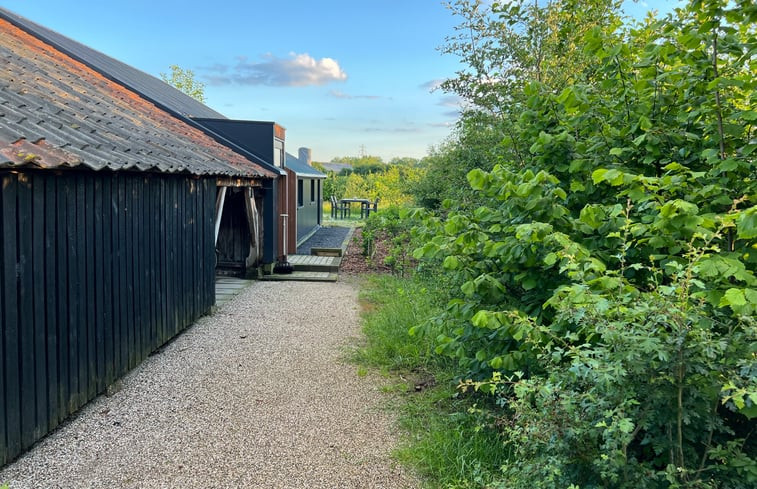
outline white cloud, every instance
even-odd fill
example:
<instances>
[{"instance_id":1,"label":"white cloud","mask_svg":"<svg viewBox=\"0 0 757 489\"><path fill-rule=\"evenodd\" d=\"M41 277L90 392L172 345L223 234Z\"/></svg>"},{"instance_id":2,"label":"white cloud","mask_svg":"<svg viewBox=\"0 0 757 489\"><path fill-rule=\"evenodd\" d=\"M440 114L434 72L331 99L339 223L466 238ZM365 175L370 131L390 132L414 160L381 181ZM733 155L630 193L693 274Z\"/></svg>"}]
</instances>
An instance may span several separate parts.
<instances>
[{"instance_id":1,"label":"white cloud","mask_svg":"<svg viewBox=\"0 0 757 489\"><path fill-rule=\"evenodd\" d=\"M247 85L293 86L306 86L321 85L336 81L343 81L347 79L347 75L336 60L328 57L316 59L305 53L301 54L291 53L288 58L279 58L268 52L263 58L263 62L250 62L246 56L238 56L236 65L231 66L227 65L217 64L204 69L208 73L204 78L212 85L226 85L230 84Z\"/></svg>"}]
</instances>

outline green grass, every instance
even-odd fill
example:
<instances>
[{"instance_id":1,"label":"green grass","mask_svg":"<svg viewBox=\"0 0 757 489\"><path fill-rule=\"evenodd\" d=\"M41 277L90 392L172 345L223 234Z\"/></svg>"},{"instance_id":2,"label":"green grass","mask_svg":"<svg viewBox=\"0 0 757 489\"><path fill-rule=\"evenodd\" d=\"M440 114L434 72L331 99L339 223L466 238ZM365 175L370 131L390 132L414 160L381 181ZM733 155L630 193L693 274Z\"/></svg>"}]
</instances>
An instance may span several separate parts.
<instances>
[{"instance_id":1,"label":"green grass","mask_svg":"<svg viewBox=\"0 0 757 489\"><path fill-rule=\"evenodd\" d=\"M458 399L454 398L455 390L450 383L445 383L418 395L408 396L401 409L400 424L406 435L402 446L396 453L399 460L414 468L425 477L428 488L483 488L494 479L498 469L506 461L506 454L501 438L491 425L494 421L485 409L479 409L470 398Z\"/></svg>"},{"instance_id":2,"label":"green grass","mask_svg":"<svg viewBox=\"0 0 757 489\"><path fill-rule=\"evenodd\" d=\"M408 330L434 314L439 306L429 297L428 290L420 284L410 280L404 280L388 275L373 275L367 277L361 292L361 300L364 308L363 321L363 330L368 340L366 346L356 351L356 361L362 364L387 370L407 370L422 368L427 369L440 360L433 355L433 345L429 338L409 335Z\"/></svg>"},{"instance_id":3,"label":"green grass","mask_svg":"<svg viewBox=\"0 0 757 489\"><path fill-rule=\"evenodd\" d=\"M385 391L391 394L392 409L399 414L399 424L403 433L402 445L396 452L397 458L423 476L428 488L484 488L504 461L506 454L496 429L490 428L493 420L486 409L479 409L472 397L458 397L453 380L455 367L448 359L435 354L432 339L424 336L410 336L407 330L431 317L444 306L438 298L445 296L434 289L434 283L420 283L417 279L377 275L367 277L362 286L361 297L364 309L363 322L366 343L354 351L353 358L360 366L380 370L395 380ZM414 388L416 383L423 383L423 388L419 393Z\"/></svg>"}]
</instances>

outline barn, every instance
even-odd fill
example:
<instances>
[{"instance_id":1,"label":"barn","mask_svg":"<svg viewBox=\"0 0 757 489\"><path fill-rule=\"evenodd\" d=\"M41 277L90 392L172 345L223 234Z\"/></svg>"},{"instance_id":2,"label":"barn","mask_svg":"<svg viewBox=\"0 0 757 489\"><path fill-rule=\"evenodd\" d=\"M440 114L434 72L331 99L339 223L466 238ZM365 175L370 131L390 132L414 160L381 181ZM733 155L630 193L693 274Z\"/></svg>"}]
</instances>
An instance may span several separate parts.
<instances>
[{"instance_id":1,"label":"barn","mask_svg":"<svg viewBox=\"0 0 757 489\"><path fill-rule=\"evenodd\" d=\"M256 241L259 198L279 175L243 153L234 151L187 121L171 113L0 16L0 228L3 236L0 252L0 465L12 460L154 351L213 308L216 254L226 236L248 233L246 255L260 252ZM236 202L242 220L223 219L223 209Z\"/></svg>"},{"instance_id":2,"label":"barn","mask_svg":"<svg viewBox=\"0 0 757 489\"><path fill-rule=\"evenodd\" d=\"M273 132L273 124L230 120L218 112L151 75L7 10L0 8L0 16L61 52L82 63L106 78L116 82L191 126L199 129L214 140L244 156L273 175L256 188L252 200L259 215L258 224L259 243L240 226L246 219L239 206L251 197L237 187L230 186L224 194L220 209L222 216L220 232L219 260L220 272L238 275L250 275L262 271L270 271L283 254L283 229L280 214L287 214L289 206L286 193L286 171L274 159L274 149L280 149L283 161L283 128L279 127L281 148L275 147L273 134L267 141L267 146L260 146L261 137L269 126ZM256 129L252 145L247 135L237 140L227 134L218 132L218 128L236 127Z\"/></svg>"}]
</instances>

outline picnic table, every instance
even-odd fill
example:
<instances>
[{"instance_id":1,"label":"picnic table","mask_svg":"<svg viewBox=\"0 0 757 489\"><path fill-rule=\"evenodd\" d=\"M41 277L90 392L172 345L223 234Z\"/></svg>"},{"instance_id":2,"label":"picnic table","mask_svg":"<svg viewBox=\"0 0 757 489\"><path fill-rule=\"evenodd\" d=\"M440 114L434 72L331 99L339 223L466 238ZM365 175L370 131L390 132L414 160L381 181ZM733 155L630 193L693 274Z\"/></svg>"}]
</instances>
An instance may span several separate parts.
<instances>
[{"instance_id":1,"label":"picnic table","mask_svg":"<svg viewBox=\"0 0 757 489\"><path fill-rule=\"evenodd\" d=\"M342 208L350 208L352 203L360 203L361 207L361 217L368 217L371 211L376 211L377 209L379 199L377 198L374 203L369 199L365 198L353 197L343 198L339 200L339 203ZM349 210L347 211L349 214Z\"/></svg>"}]
</instances>

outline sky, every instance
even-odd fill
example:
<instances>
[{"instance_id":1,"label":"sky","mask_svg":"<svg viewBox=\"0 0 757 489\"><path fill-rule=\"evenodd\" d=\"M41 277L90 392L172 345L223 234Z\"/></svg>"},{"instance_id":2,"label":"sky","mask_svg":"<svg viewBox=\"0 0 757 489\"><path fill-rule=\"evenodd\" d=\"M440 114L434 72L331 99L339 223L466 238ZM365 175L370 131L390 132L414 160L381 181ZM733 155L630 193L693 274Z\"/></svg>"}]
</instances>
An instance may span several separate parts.
<instances>
[{"instance_id":1,"label":"sky","mask_svg":"<svg viewBox=\"0 0 757 489\"><path fill-rule=\"evenodd\" d=\"M206 105L232 119L274 121L286 128L286 151L297 155L297 147L311 147L314 161L328 162L335 157L373 155L388 161L395 157L421 158L447 138L459 114L459 98L432 88L461 68L457 59L438 50L459 22L441 0L224 0L212 2L165 0L93 1L29 0L0 0L1 6L155 76L169 72L170 64L193 70L197 79L205 84ZM679 2L672 0L626 1L627 13L639 17L651 7L666 12Z\"/></svg>"}]
</instances>

